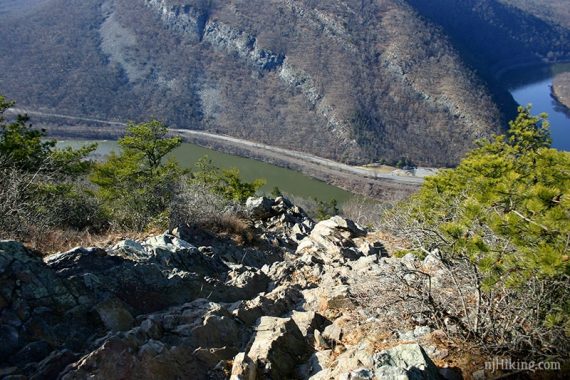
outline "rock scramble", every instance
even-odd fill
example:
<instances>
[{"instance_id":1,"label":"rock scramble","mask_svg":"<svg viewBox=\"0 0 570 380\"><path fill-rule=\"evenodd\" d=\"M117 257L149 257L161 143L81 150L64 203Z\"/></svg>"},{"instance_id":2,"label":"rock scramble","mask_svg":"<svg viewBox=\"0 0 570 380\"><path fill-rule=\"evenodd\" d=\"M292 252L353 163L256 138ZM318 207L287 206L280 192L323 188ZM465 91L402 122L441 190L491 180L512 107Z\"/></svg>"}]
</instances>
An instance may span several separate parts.
<instances>
[{"instance_id":1,"label":"rock scramble","mask_svg":"<svg viewBox=\"0 0 570 380\"><path fill-rule=\"evenodd\" d=\"M79 248L45 257L13 241L0 241L0 377L7 379L275 379L437 379L447 372L437 368L430 357L446 355L436 347L422 345L422 338L432 333L429 327L419 325L385 347L380 347L364 334L358 316L360 304L354 288L368 278L381 275L387 268L406 267L405 259L388 258L380 241L374 241L364 228L338 216L316 223L300 208L281 198L249 198L247 206L255 230L253 243L240 245L216 236L205 237L191 228L183 226L142 241L126 240L107 248Z\"/></svg>"}]
</instances>

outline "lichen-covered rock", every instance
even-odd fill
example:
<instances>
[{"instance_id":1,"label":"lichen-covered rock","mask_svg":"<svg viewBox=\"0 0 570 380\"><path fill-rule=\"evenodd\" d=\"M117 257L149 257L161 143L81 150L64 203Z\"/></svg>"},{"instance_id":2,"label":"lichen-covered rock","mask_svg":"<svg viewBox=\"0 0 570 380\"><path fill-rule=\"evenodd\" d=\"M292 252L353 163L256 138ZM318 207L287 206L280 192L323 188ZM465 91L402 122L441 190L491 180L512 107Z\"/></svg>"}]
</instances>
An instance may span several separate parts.
<instances>
[{"instance_id":1,"label":"lichen-covered rock","mask_svg":"<svg viewBox=\"0 0 570 380\"><path fill-rule=\"evenodd\" d=\"M19 360L10 357L31 343L42 341L57 344L65 341L69 334L63 329L57 329L56 326L66 322L64 316L66 310L78 306L77 294L72 292L65 282L58 278L56 274L46 266L38 256L19 243L11 241L0 241L0 295L2 302L0 309L0 360L0 366L11 360ZM33 358L38 360L43 359L41 352L37 352Z\"/></svg>"}]
</instances>

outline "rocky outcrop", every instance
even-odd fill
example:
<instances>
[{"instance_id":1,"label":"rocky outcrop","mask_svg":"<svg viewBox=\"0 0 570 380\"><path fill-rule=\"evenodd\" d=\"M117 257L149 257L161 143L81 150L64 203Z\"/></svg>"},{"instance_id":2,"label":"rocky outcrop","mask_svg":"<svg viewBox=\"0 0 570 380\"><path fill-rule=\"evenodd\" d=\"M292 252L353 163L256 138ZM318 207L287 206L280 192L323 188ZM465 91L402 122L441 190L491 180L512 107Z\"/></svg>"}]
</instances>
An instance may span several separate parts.
<instances>
[{"instance_id":1,"label":"rocky outcrop","mask_svg":"<svg viewBox=\"0 0 570 380\"><path fill-rule=\"evenodd\" d=\"M426 353L438 353L430 347L425 349L417 343L401 345L397 342L419 341L431 331L425 326L401 334L393 348L379 350L364 339L355 337L359 330L354 324L359 301L355 295L355 287L365 276L378 275L400 260L385 258L380 242L372 241L366 231L352 221L337 217L316 223L284 197L274 198L251 198L246 203L256 230L256 248L213 242L208 246L199 245L208 238L186 226L143 240L126 240L107 248L79 248L42 258L19 243L8 241L0 242L0 375L34 379L46 378L157 379L187 378L190 373L193 379L365 379L384 378L437 379L440 373ZM237 253L252 253L256 267L236 262Z\"/></svg>"}]
</instances>

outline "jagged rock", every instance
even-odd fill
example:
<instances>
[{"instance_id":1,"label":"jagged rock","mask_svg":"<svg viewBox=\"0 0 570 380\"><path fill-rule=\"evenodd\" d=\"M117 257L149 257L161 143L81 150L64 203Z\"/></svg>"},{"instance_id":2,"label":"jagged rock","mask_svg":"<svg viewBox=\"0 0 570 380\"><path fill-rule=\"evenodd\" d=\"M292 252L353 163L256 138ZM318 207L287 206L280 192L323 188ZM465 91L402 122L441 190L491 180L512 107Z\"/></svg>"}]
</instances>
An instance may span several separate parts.
<instances>
[{"instance_id":1,"label":"jagged rock","mask_svg":"<svg viewBox=\"0 0 570 380\"><path fill-rule=\"evenodd\" d=\"M58 378L58 375L70 364L74 362L78 359L78 355L66 349L59 351L53 351L37 365L35 372L30 378L35 380L48 379L53 379Z\"/></svg>"},{"instance_id":2,"label":"jagged rock","mask_svg":"<svg viewBox=\"0 0 570 380\"><path fill-rule=\"evenodd\" d=\"M325 328L322 334L322 337L328 341L334 343L340 343L343 335L343 330L341 326L339 326L339 322L337 322L338 320Z\"/></svg>"},{"instance_id":3,"label":"jagged rock","mask_svg":"<svg viewBox=\"0 0 570 380\"><path fill-rule=\"evenodd\" d=\"M255 364L257 368L257 373L260 378L270 378L274 380L285 379L290 379L294 376L296 366L300 363L305 362L311 353L311 350L294 321L290 318L262 317L256 327L256 332L249 349L246 354Z\"/></svg>"},{"instance_id":4,"label":"jagged rock","mask_svg":"<svg viewBox=\"0 0 570 380\"><path fill-rule=\"evenodd\" d=\"M369 343L362 343L358 345L350 347L337 358L336 372L347 373L356 369L363 368L374 368L374 349Z\"/></svg>"},{"instance_id":5,"label":"jagged rock","mask_svg":"<svg viewBox=\"0 0 570 380\"><path fill-rule=\"evenodd\" d=\"M278 317L289 313L292 310L302 297L300 291L295 287L287 286L283 285L274 289L267 294L260 295L251 300L240 301L229 308L233 314L247 325L253 325L261 316L273 316Z\"/></svg>"},{"instance_id":6,"label":"jagged rock","mask_svg":"<svg viewBox=\"0 0 570 380\"><path fill-rule=\"evenodd\" d=\"M361 279L424 264L415 258L382 258L381 244L367 242L366 232L351 221L337 217L316 224L300 209L281 197L274 200L264 198L250 199L251 211L257 216L255 245L243 247L214 235L184 227L141 241L127 239L108 249L80 247L42 259L16 242L0 242L0 362L2 376L69 379L100 378L173 378L226 379L231 366L231 379L290 379L295 377L318 379L368 379L372 373L412 378L418 374L432 380L434 366L421 347L396 348L376 354L370 345L355 341L352 320L356 306L354 287ZM426 326L419 326L409 335L418 339L430 331ZM438 350L428 346L430 355L440 358ZM332 324L323 315L335 319ZM313 346L322 351L313 354ZM268 246L271 239L277 247Z\"/></svg>"},{"instance_id":7,"label":"jagged rock","mask_svg":"<svg viewBox=\"0 0 570 380\"><path fill-rule=\"evenodd\" d=\"M257 370L255 364L243 351L234 357L231 373L230 380L255 380L257 377Z\"/></svg>"},{"instance_id":8,"label":"jagged rock","mask_svg":"<svg viewBox=\"0 0 570 380\"><path fill-rule=\"evenodd\" d=\"M62 379L82 379L87 377L106 378L128 378L155 379L184 378L191 373L195 379L208 379L208 371L222 360L230 360L245 344L247 337L242 335L239 324L234 320L227 310L218 304L201 299L187 304L169 309L165 311L147 316L140 326L129 331L112 334L104 338L97 349L86 355L70 367Z\"/></svg>"},{"instance_id":9,"label":"jagged rock","mask_svg":"<svg viewBox=\"0 0 570 380\"><path fill-rule=\"evenodd\" d=\"M375 375L377 379L396 380L414 380L414 378L410 378L408 373L405 369L397 367L391 366L382 366L375 371Z\"/></svg>"},{"instance_id":10,"label":"jagged rock","mask_svg":"<svg viewBox=\"0 0 570 380\"><path fill-rule=\"evenodd\" d=\"M356 243L358 250L365 256L377 255L378 257L387 256L387 252L386 249L382 243L378 241L374 242L370 242L365 240L363 241L355 240L355 245Z\"/></svg>"},{"instance_id":11,"label":"jagged rock","mask_svg":"<svg viewBox=\"0 0 570 380\"><path fill-rule=\"evenodd\" d=\"M166 234L150 238L143 242L125 241L118 244L109 251L77 249L47 258L45 263L61 277L68 280L78 292L88 294L95 302L109 294L113 294L132 309L139 312L152 312L169 306L183 303L202 297L231 301L253 296L264 289L268 281L262 273L243 270L237 272L233 271L218 257L210 257L202 253L192 245L171 235Z\"/></svg>"},{"instance_id":12,"label":"jagged rock","mask_svg":"<svg viewBox=\"0 0 570 380\"><path fill-rule=\"evenodd\" d=\"M327 349L330 347L329 345L323 337L320 331L321 330L315 329L313 333L314 337L314 346L318 349Z\"/></svg>"},{"instance_id":13,"label":"jagged rock","mask_svg":"<svg viewBox=\"0 0 570 380\"><path fill-rule=\"evenodd\" d=\"M337 261L354 260L363 255L357 248L353 239L365 235L367 232L359 227L353 222L338 216L336 216L327 220L317 223L308 237L304 238L299 244L296 251L297 255L315 254L326 263L331 263Z\"/></svg>"},{"instance_id":14,"label":"jagged rock","mask_svg":"<svg viewBox=\"0 0 570 380\"><path fill-rule=\"evenodd\" d=\"M263 230L263 236L265 240L274 246L278 247L296 249L298 242L307 236L315 225L312 219L308 217L302 209L296 206L292 205L290 201L283 197L277 197L274 201L267 198L249 198L248 201L250 211L257 220L256 227Z\"/></svg>"},{"instance_id":15,"label":"jagged rock","mask_svg":"<svg viewBox=\"0 0 570 380\"><path fill-rule=\"evenodd\" d=\"M367 231L352 221L337 215L330 218L319 223L321 226L326 227L332 229L344 230L350 232L350 236L355 238L367 235Z\"/></svg>"},{"instance_id":16,"label":"jagged rock","mask_svg":"<svg viewBox=\"0 0 570 380\"><path fill-rule=\"evenodd\" d=\"M253 218L261 220L267 219L277 214L277 211L272 208L274 205L274 200L264 197L255 198L251 197L246 200L246 208L252 216Z\"/></svg>"},{"instance_id":17,"label":"jagged rock","mask_svg":"<svg viewBox=\"0 0 570 380\"><path fill-rule=\"evenodd\" d=\"M11 241L0 241L0 294L5 305L0 310L0 365L9 360L11 356L30 343L40 341L56 341L64 340L67 334L64 330L59 333L53 326L63 322L64 311L77 305L77 299L64 282L57 277L54 272L47 268L39 257L19 243Z\"/></svg>"},{"instance_id":18,"label":"jagged rock","mask_svg":"<svg viewBox=\"0 0 570 380\"><path fill-rule=\"evenodd\" d=\"M304 337L306 337L311 334L317 329L321 329L328 322L325 317L319 314L312 311L305 312L297 311L293 311L291 317L295 322Z\"/></svg>"},{"instance_id":19,"label":"jagged rock","mask_svg":"<svg viewBox=\"0 0 570 380\"><path fill-rule=\"evenodd\" d=\"M374 357L375 366L378 372L377 376L391 372L400 373L401 371L390 369L385 367L396 367L405 370L409 379L419 379L432 380L441 379L438 369L427 355L422 347L418 344L404 344L388 350L385 350L375 354Z\"/></svg>"},{"instance_id":20,"label":"jagged rock","mask_svg":"<svg viewBox=\"0 0 570 380\"><path fill-rule=\"evenodd\" d=\"M221 294L215 298L218 299L222 299L229 302L234 301L237 299L250 299L254 297L258 294L267 290L269 283L269 278L260 270L255 270L252 268L247 268L240 267L228 273L228 279L225 284L227 288L217 290Z\"/></svg>"}]
</instances>

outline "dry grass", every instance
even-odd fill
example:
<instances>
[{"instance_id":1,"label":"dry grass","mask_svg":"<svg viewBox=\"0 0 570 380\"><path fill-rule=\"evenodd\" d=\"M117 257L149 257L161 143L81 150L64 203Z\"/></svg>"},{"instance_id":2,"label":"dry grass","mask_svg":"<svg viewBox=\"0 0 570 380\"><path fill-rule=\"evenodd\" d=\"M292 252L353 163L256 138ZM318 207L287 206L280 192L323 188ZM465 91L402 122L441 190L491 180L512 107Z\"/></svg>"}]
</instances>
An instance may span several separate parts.
<instances>
[{"instance_id":1,"label":"dry grass","mask_svg":"<svg viewBox=\"0 0 570 380\"><path fill-rule=\"evenodd\" d=\"M55 253L67 251L78 246L89 247L104 247L111 246L122 240L131 239L142 240L154 234L155 231L148 231L144 233L128 231L110 231L99 233L91 233L87 231L81 231L53 229L49 231L30 235L29 239L23 240L24 245L45 256Z\"/></svg>"},{"instance_id":2,"label":"dry grass","mask_svg":"<svg viewBox=\"0 0 570 380\"><path fill-rule=\"evenodd\" d=\"M203 223L199 226L222 237L228 237L238 245L251 244L255 239L253 227L251 221L237 214L225 213L205 223Z\"/></svg>"}]
</instances>

